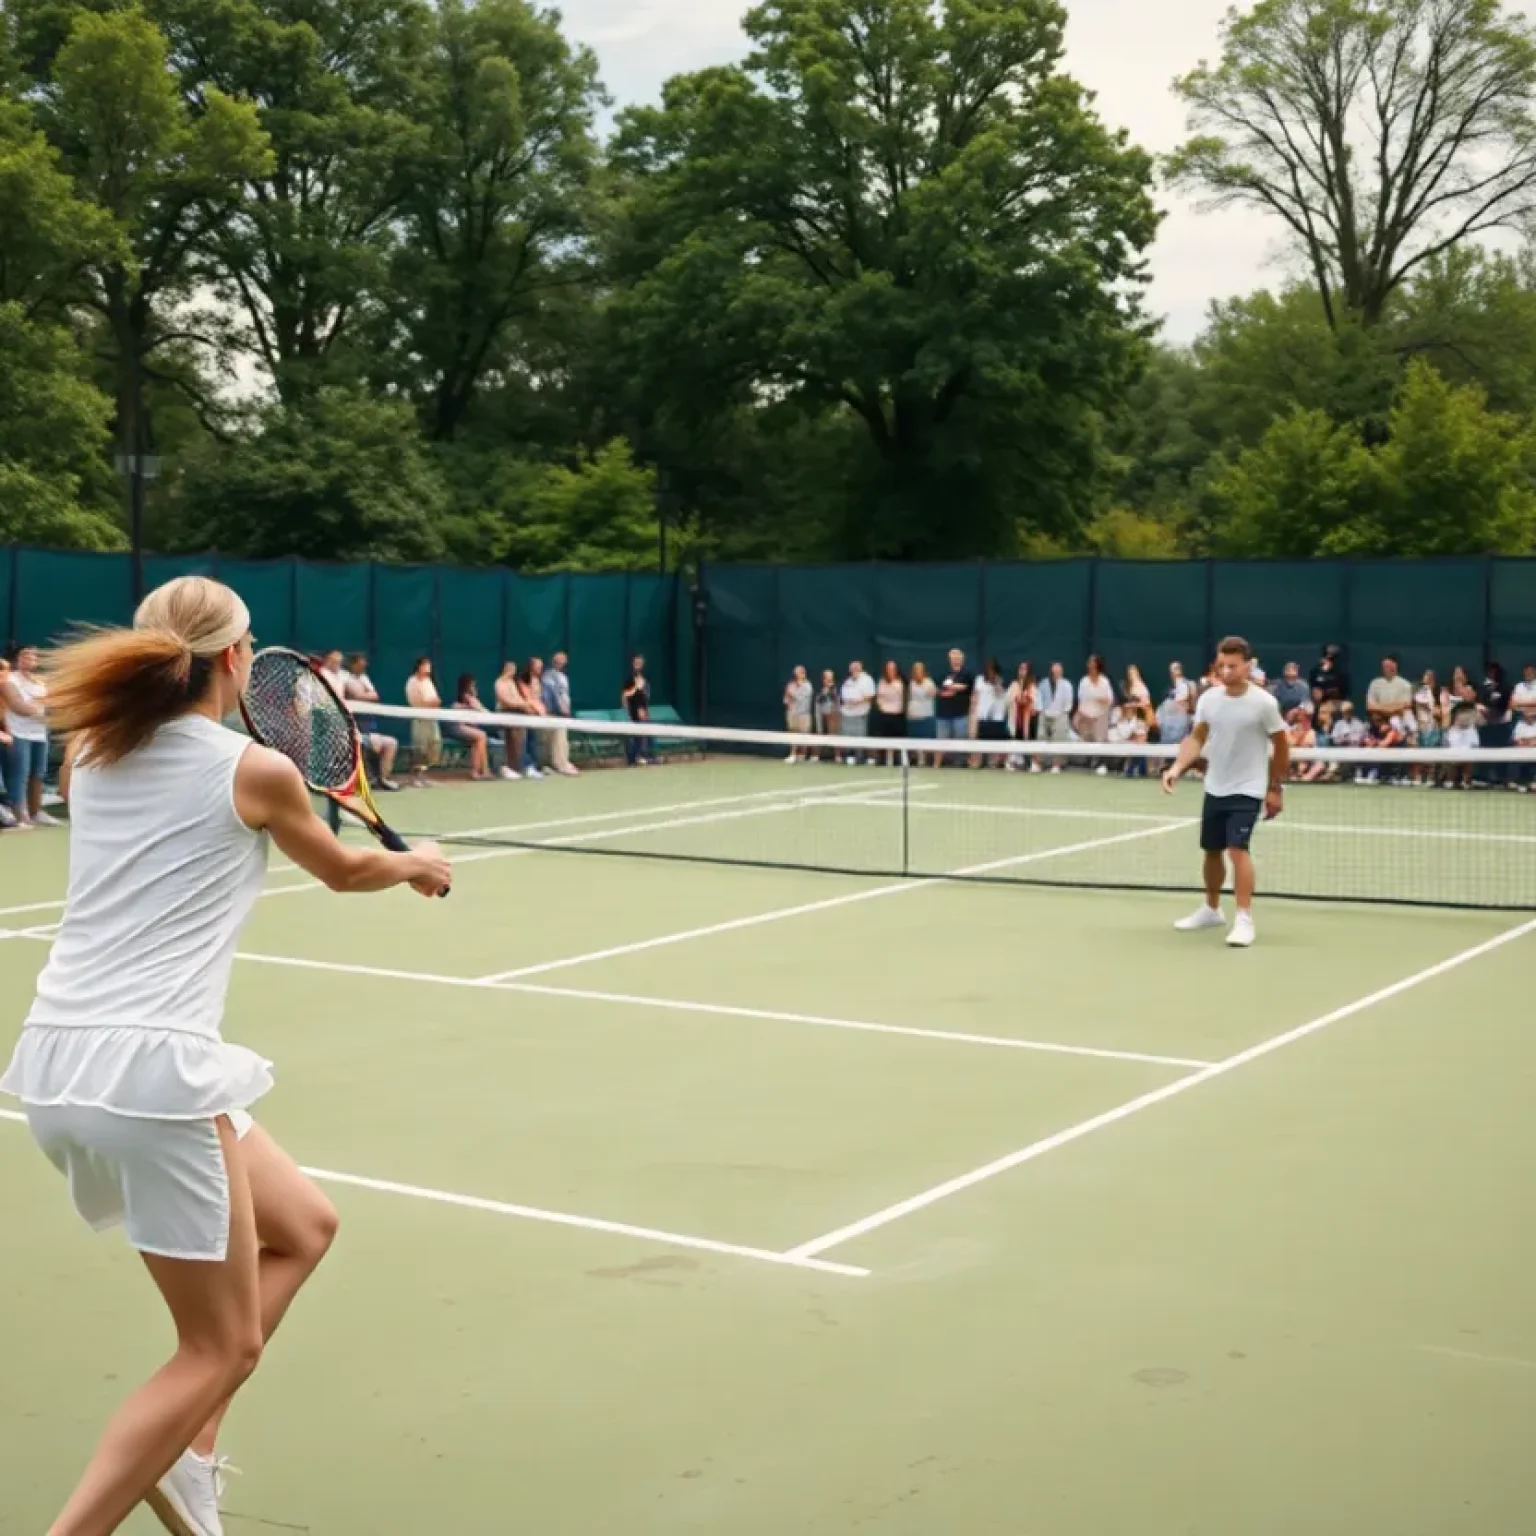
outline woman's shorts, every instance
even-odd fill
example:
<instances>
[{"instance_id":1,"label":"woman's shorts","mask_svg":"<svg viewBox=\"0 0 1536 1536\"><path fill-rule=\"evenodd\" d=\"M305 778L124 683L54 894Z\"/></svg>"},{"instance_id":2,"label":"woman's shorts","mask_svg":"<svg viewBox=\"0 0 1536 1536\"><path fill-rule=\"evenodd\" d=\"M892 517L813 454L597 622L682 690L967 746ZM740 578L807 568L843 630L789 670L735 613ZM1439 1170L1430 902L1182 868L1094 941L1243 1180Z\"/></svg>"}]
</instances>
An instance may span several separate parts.
<instances>
[{"instance_id":1,"label":"woman's shorts","mask_svg":"<svg viewBox=\"0 0 1536 1536\"><path fill-rule=\"evenodd\" d=\"M799 734L810 734L813 729L813 721L811 715L791 713L787 715L786 720L787 729L790 733Z\"/></svg>"},{"instance_id":2,"label":"woman's shorts","mask_svg":"<svg viewBox=\"0 0 1536 1536\"><path fill-rule=\"evenodd\" d=\"M131 1117L94 1107L26 1105L29 1126L43 1153L67 1179L76 1211L97 1232L122 1223L130 1245L141 1252L179 1260L222 1262L226 1255L229 1227L229 1186L222 1148L215 1120L168 1120ZM227 1116L238 1140L247 1134L253 1122L247 1112L233 1109Z\"/></svg>"}]
</instances>

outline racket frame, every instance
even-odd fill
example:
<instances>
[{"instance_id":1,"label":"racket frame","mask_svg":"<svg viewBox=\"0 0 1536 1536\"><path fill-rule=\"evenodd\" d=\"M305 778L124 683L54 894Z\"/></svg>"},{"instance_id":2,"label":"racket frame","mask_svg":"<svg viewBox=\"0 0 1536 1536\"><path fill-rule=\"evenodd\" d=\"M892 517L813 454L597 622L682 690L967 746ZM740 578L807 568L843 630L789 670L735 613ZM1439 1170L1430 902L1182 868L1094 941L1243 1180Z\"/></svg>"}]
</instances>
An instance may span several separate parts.
<instances>
[{"instance_id":1,"label":"racket frame","mask_svg":"<svg viewBox=\"0 0 1536 1536\"><path fill-rule=\"evenodd\" d=\"M347 784L338 788L316 784L306 776L305 783L312 793L325 797L362 824L384 846L394 852L409 852L409 846L384 820L377 808L368 783L363 745L356 719L334 687L310 658L288 647L266 647L253 658L253 667L262 656L279 655L293 658L302 664L317 685L323 689L345 718L350 732L354 763L353 773ZM254 722L243 691L239 703L241 715L253 740L274 750L281 751L267 742Z\"/></svg>"}]
</instances>

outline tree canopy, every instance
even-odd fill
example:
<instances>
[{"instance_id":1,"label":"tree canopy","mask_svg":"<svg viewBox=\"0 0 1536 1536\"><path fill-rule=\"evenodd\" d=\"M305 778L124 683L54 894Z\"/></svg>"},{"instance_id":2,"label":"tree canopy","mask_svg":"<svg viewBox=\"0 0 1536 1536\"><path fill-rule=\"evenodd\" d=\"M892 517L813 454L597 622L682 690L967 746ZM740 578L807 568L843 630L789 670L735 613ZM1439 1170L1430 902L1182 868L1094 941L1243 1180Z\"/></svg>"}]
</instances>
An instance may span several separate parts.
<instances>
[{"instance_id":1,"label":"tree canopy","mask_svg":"<svg viewBox=\"0 0 1536 1536\"><path fill-rule=\"evenodd\" d=\"M611 103L591 52L569 38L557 13L517 0L12 0L0 15L0 537L63 545L120 548L129 533L115 461L158 454L144 528L155 548L626 569L696 558L810 559L1520 552L1536 550L1536 245L1536 30L1505 0L1257 0L1222 24L1215 57L1176 81L1190 133L1162 165L1167 185L1268 216L1298 257L1292 278L1253 292L1213 293L1201 332L1186 346L1163 341L1144 294L1160 220L1156 161L1066 69L1067 10L1056 0L764 0L744 19L739 63L674 77L654 104Z\"/></svg>"}]
</instances>

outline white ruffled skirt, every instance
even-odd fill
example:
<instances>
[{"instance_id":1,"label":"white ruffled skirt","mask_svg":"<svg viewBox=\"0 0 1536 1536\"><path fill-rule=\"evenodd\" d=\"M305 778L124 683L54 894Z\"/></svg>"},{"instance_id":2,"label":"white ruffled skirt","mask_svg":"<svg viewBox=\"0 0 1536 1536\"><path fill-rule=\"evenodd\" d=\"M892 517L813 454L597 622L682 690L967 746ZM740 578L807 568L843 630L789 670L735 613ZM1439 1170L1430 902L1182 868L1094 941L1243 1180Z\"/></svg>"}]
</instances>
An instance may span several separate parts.
<instances>
[{"instance_id":1,"label":"white ruffled skirt","mask_svg":"<svg viewBox=\"0 0 1536 1536\"><path fill-rule=\"evenodd\" d=\"M247 1109L273 1087L272 1064L253 1051L204 1032L160 1026L88 1026L32 1024L24 1028L0 1088L30 1106L66 1106L99 1108L130 1117L166 1120L205 1120Z\"/></svg>"}]
</instances>

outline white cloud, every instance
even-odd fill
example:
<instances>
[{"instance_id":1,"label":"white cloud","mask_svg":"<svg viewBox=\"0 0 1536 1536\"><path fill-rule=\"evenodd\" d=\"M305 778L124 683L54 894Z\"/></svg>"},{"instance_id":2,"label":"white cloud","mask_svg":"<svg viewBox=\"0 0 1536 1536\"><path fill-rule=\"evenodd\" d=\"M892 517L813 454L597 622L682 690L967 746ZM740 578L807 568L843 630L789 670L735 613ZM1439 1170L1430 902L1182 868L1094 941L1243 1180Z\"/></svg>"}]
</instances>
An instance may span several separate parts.
<instances>
[{"instance_id":1,"label":"white cloud","mask_svg":"<svg viewBox=\"0 0 1536 1536\"><path fill-rule=\"evenodd\" d=\"M1077 0L1070 5L1067 68L1098 96L1097 109L1109 125L1126 128L1139 145L1159 155L1172 149L1184 134L1183 110L1170 89L1172 80L1216 52L1218 25L1228 0L1182 0L1170 6L1148 4L1146 0ZM562 8L569 36L590 45L599 56L604 82L619 105L655 100L667 76L740 58L746 49L739 21L749 7L740 0L568 0ZM1151 307L1166 318L1168 339L1187 342L1198 331L1209 299L1245 292L1276 280L1285 249L1275 224L1253 212L1200 213L1185 200L1163 192L1158 201L1169 212L1151 256Z\"/></svg>"}]
</instances>

